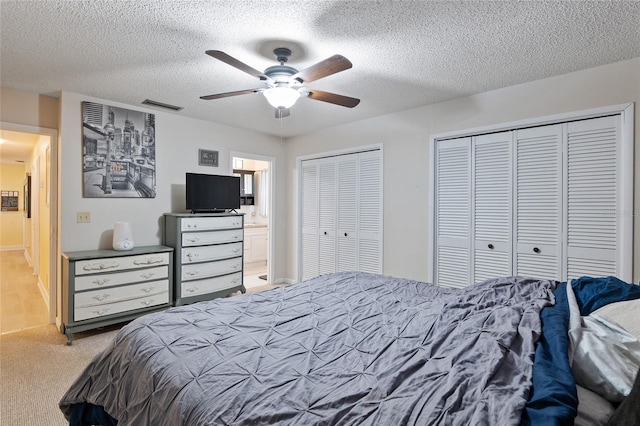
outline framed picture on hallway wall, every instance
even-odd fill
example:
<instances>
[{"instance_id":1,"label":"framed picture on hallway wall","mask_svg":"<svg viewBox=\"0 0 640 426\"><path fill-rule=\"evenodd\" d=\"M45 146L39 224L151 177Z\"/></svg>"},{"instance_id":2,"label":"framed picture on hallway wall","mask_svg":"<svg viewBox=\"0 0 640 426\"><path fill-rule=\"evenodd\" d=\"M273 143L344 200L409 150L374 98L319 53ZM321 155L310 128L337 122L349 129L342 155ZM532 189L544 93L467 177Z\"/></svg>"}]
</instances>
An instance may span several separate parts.
<instances>
[{"instance_id":1,"label":"framed picture on hallway wall","mask_svg":"<svg viewBox=\"0 0 640 426\"><path fill-rule=\"evenodd\" d=\"M25 178L24 186L23 199L23 211L26 218L31 218L31 175L27 174Z\"/></svg>"},{"instance_id":2,"label":"framed picture on hallway wall","mask_svg":"<svg viewBox=\"0 0 640 426\"><path fill-rule=\"evenodd\" d=\"M1 211L18 211L19 209L18 205L19 191L1 191Z\"/></svg>"},{"instance_id":3,"label":"framed picture on hallway wall","mask_svg":"<svg viewBox=\"0 0 640 426\"><path fill-rule=\"evenodd\" d=\"M155 133L155 115L149 113L90 102L82 102L83 119L82 123L83 143L82 159L83 163L83 198L156 198L156 156Z\"/></svg>"}]
</instances>

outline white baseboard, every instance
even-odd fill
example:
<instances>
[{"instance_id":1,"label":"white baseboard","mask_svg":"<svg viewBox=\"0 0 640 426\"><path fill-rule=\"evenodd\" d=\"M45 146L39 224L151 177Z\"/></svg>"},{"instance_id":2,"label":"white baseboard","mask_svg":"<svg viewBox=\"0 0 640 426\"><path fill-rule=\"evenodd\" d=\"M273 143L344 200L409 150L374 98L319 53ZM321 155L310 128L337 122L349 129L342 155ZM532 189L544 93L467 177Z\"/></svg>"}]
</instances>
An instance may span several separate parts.
<instances>
[{"instance_id":1,"label":"white baseboard","mask_svg":"<svg viewBox=\"0 0 640 426\"><path fill-rule=\"evenodd\" d=\"M10 251L23 250L26 248L23 246L0 246L0 251Z\"/></svg>"},{"instance_id":2,"label":"white baseboard","mask_svg":"<svg viewBox=\"0 0 640 426\"><path fill-rule=\"evenodd\" d=\"M40 278L40 276L38 276L37 284L40 291L42 297L47 307L47 311L50 312L49 295L45 287Z\"/></svg>"},{"instance_id":3,"label":"white baseboard","mask_svg":"<svg viewBox=\"0 0 640 426\"><path fill-rule=\"evenodd\" d=\"M25 247L24 250L24 255L27 262L32 269L33 267L33 263L30 257L27 249Z\"/></svg>"}]
</instances>

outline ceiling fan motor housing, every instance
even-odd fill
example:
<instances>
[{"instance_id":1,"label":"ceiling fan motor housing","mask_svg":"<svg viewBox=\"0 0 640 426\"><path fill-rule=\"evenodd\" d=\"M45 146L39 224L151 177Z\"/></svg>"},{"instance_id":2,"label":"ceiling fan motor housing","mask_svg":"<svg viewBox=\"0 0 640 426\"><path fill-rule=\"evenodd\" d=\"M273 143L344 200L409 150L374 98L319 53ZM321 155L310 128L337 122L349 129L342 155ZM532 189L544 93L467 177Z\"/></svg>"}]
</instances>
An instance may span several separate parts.
<instances>
[{"instance_id":1,"label":"ceiling fan motor housing","mask_svg":"<svg viewBox=\"0 0 640 426\"><path fill-rule=\"evenodd\" d=\"M275 65L265 69L264 74L277 83L284 83L289 81L289 78L298 72L295 68L289 66L283 65Z\"/></svg>"}]
</instances>

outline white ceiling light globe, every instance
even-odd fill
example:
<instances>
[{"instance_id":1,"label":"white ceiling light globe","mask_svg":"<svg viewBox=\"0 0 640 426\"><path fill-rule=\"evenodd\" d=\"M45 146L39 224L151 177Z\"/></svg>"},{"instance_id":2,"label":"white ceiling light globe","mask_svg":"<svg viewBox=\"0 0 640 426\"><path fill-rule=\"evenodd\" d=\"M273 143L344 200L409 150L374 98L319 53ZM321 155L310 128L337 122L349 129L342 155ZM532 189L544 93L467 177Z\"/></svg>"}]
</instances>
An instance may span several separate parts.
<instances>
[{"instance_id":1,"label":"white ceiling light globe","mask_svg":"<svg viewBox=\"0 0 640 426\"><path fill-rule=\"evenodd\" d=\"M263 93L266 98L271 105L276 108L288 109L288 108L292 107L300 96L300 93L296 90L292 88L288 87L284 87L275 87L267 89Z\"/></svg>"}]
</instances>

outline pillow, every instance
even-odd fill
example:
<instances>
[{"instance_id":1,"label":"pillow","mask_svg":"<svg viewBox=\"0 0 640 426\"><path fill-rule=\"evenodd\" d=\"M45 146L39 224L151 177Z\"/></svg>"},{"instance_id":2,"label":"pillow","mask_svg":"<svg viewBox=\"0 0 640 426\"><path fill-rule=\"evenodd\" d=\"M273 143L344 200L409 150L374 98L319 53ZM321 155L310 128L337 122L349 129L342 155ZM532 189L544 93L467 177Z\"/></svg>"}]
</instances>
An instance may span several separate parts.
<instances>
[{"instance_id":1,"label":"pillow","mask_svg":"<svg viewBox=\"0 0 640 426\"><path fill-rule=\"evenodd\" d=\"M619 325L638 339L640 339L640 299L636 299L636 300L624 301L609 304L602 307L593 312L591 315L595 315L605 317Z\"/></svg>"},{"instance_id":2,"label":"pillow","mask_svg":"<svg viewBox=\"0 0 640 426\"><path fill-rule=\"evenodd\" d=\"M582 317L582 327L579 339L575 348L572 368L577 384L597 393L611 402L621 402L630 392L635 378L640 368L640 341L616 324L603 317L589 315Z\"/></svg>"},{"instance_id":3,"label":"pillow","mask_svg":"<svg viewBox=\"0 0 640 426\"><path fill-rule=\"evenodd\" d=\"M596 393L578 385L577 387L578 403L578 412L574 422L574 426L605 426L613 414L615 410L614 406L608 401Z\"/></svg>"}]
</instances>

